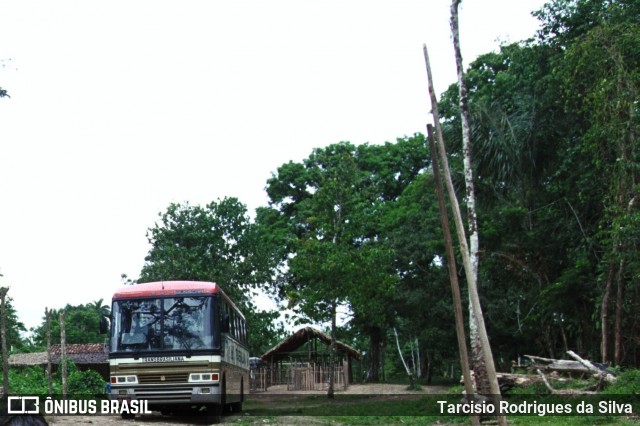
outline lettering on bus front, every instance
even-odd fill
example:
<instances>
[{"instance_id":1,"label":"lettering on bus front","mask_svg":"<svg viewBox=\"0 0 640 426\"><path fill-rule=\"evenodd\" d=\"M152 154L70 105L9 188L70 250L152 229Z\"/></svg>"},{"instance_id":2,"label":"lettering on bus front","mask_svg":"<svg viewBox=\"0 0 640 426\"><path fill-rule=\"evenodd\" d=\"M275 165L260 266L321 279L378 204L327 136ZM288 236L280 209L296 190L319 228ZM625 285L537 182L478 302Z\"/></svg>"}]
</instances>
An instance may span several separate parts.
<instances>
[{"instance_id":1,"label":"lettering on bus front","mask_svg":"<svg viewBox=\"0 0 640 426\"><path fill-rule=\"evenodd\" d=\"M156 357L142 357L142 361L145 362L161 363L172 362L183 362L185 361L185 357L181 356L160 356Z\"/></svg>"}]
</instances>

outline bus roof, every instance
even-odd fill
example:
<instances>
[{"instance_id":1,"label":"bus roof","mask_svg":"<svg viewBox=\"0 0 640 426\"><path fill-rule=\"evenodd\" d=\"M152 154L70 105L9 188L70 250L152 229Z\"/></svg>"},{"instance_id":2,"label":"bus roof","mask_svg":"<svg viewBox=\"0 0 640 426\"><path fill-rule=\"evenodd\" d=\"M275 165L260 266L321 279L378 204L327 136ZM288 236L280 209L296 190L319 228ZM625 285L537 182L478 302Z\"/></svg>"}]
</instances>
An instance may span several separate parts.
<instances>
[{"instance_id":1,"label":"bus roof","mask_svg":"<svg viewBox=\"0 0 640 426\"><path fill-rule=\"evenodd\" d=\"M157 297L181 295L206 294L224 293L216 283L210 282L186 281L163 281L140 284L130 285L119 288L113 295L113 299L121 299L145 297Z\"/></svg>"}]
</instances>

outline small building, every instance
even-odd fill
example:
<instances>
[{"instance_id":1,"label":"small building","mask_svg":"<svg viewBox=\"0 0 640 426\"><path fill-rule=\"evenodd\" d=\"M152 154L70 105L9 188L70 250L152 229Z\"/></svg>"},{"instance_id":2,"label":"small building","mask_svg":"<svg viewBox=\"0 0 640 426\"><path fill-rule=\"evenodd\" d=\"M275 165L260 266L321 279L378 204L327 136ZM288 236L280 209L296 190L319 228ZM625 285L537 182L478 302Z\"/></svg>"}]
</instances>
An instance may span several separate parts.
<instances>
[{"instance_id":1,"label":"small building","mask_svg":"<svg viewBox=\"0 0 640 426\"><path fill-rule=\"evenodd\" d=\"M336 341L336 352L333 366L330 362L330 352L331 336L312 327L305 327L300 329L261 356L269 371L270 384L287 384L290 390L317 390L326 388L331 368L334 373L334 382L336 389L340 386L345 389L353 380L351 368L352 360L360 358L360 353L352 347L340 341Z\"/></svg>"},{"instance_id":2,"label":"small building","mask_svg":"<svg viewBox=\"0 0 640 426\"><path fill-rule=\"evenodd\" d=\"M108 352L103 343L86 343L82 344L67 344L66 347L67 358L73 361L80 371L93 370L97 372L107 381L109 380L109 373ZM14 354L10 355L8 364L12 367L22 367L39 365L46 369L47 363L47 351L43 352ZM54 370L61 359L61 344L51 345L51 360Z\"/></svg>"}]
</instances>

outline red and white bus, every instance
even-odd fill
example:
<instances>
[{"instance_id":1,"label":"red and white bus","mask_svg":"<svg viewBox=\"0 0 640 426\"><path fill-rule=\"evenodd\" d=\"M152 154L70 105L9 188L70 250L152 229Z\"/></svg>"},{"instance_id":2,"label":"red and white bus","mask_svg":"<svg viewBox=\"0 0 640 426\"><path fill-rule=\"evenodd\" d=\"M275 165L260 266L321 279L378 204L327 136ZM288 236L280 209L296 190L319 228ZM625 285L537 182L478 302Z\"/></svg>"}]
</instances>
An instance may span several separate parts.
<instances>
[{"instance_id":1,"label":"red and white bus","mask_svg":"<svg viewBox=\"0 0 640 426\"><path fill-rule=\"evenodd\" d=\"M110 399L115 400L147 400L149 409L169 414L204 414L219 422L222 410L240 411L249 385L249 356L245 317L217 284L211 282L167 281L125 286L116 291L112 301L109 362L110 366ZM122 417L134 417L130 414Z\"/></svg>"}]
</instances>

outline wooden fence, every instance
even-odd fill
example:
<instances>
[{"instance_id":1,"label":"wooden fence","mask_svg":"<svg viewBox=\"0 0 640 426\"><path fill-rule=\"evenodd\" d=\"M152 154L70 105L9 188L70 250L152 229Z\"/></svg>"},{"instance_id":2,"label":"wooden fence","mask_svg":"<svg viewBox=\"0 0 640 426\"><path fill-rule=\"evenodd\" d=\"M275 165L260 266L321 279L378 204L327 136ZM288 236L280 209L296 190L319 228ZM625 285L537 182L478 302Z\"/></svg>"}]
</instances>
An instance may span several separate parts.
<instances>
[{"instance_id":1,"label":"wooden fence","mask_svg":"<svg viewBox=\"0 0 640 426\"><path fill-rule=\"evenodd\" d=\"M287 390L327 390L329 383L329 377L332 369L334 376L334 389L346 389L346 383L344 375L344 370L343 366L332 366L308 363L302 364L291 365L288 370Z\"/></svg>"},{"instance_id":2,"label":"wooden fence","mask_svg":"<svg viewBox=\"0 0 640 426\"><path fill-rule=\"evenodd\" d=\"M250 381L250 388L251 392L257 392L266 391L271 385L287 385L287 390L292 391L324 390L328 389L330 371L333 369L334 377L334 390L345 389L349 386L345 374L345 368L341 365L333 366L308 363L290 363L277 368L272 369L268 367L260 367L251 370Z\"/></svg>"}]
</instances>

